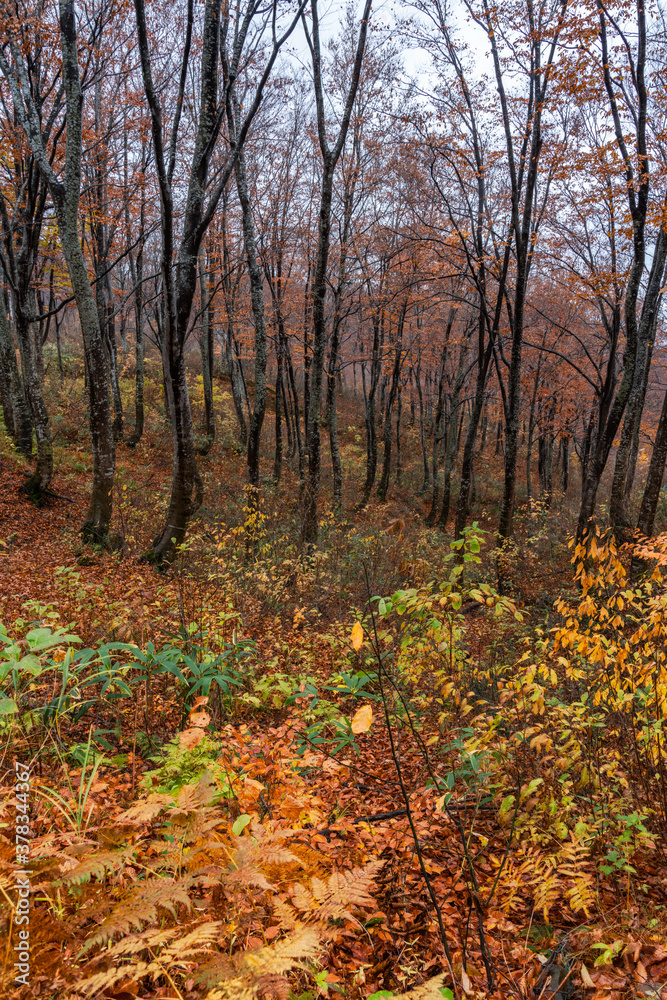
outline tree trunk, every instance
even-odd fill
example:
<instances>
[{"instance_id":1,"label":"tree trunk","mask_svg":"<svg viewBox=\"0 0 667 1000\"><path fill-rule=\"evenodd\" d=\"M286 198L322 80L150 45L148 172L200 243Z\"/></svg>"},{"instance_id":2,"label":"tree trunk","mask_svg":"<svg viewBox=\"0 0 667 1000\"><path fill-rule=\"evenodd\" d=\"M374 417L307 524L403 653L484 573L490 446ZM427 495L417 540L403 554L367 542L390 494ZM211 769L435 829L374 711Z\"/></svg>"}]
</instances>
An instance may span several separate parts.
<instances>
[{"instance_id":1,"label":"tree trunk","mask_svg":"<svg viewBox=\"0 0 667 1000\"><path fill-rule=\"evenodd\" d=\"M400 435L401 429L402 392L400 383L399 383L397 395L396 437L396 478L397 484L400 488L402 482L401 439Z\"/></svg>"},{"instance_id":2,"label":"tree trunk","mask_svg":"<svg viewBox=\"0 0 667 1000\"><path fill-rule=\"evenodd\" d=\"M267 341L263 292L263 272L258 262L254 224L250 202L245 159L244 153L240 150L236 163L236 173L237 189L242 210L243 232L250 286L252 311L255 335L254 386L254 399L248 434L247 459L248 483L254 490L259 489L260 479L260 447L262 427L266 410L267 393L266 380L267 356Z\"/></svg>"},{"instance_id":3,"label":"tree trunk","mask_svg":"<svg viewBox=\"0 0 667 1000\"><path fill-rule=\"evenodd\" d=\"M461 407L460 398L466 375L466 363L468 348L468 339L461 342L458 366L451 398L451 415L447 430L445 450L443 491L442 504L438 523L441 528L445 530L449 518L451 495L451 478L456 456L459 450L460 430L457 434L458 411Z\"/></svg>"},{"instance_id":4,"label":"tree trunk","mask_svg":"<svg viewBox=\"0 0 667 1000\"><path fill-rule=\"evenodd\" d=\"M482 421L482 426L478 454L482 456L485 448L489 419L489 408L488 402L483 406Z\"/></svg>"},{"instance_id":5,"label":"tree trunk","mask_svg":"<svg viewBox=\"0 0 667 1000\"><path fill-rule=\"evenodd\" d=\"M203 390L204 403L203 440L198 449L199 454L204 455L208 454L215 438L215 422L213 406L213 327L212 292L210 296L204 266L204 261L200 259L199 270L201 305L202 310L200 336L200 351L202 368Z\"/></svg>"},{"instance_id":6,"label":"tree trunk","mask_svg":"<svg viewBox=\"0 0 667 1000\"><path fill-rule=\"evenodd\" d=\"M308 468L304 492L301 541L310 550L318 540L318 523L317 510L320 480L321 450L319 422L325 347L325 305L327 268L330 240L332 197L334 172L346 140L360 77L372 0L366 0L361 19L354 62L335 145L330 148L326 136L326 124L317 0L311 0L312 34L309 43L312 59L319 141L322 163L317 254L312 289L312 321L313 337L312 356L309 377L308 423L307 430Z\"/></svg>"},{"instance_id":7,"label":"tree trunk","mask_svg":"<svg viewBox=\"0 0 667 1000\"><path fill-rule=\"evenodd\" d=\"M274 469L273 477L276 484L280 482L282 470L283 450L281 409L283 400L282 399L284 391L283 382L283 357L282 344L280 332L276 339L276 349L277 365L275 385L275 446Z\"/></svg>"},{"instance_id":8,"label":"tree trunk","mask_svg":"<svg viewBox=\"0 0 667 1000\"><path fill-rule=\"evenodd\" d=\"M634 470L631 466L635 429L638 433L645 401L652 355L652 350L661 295L660 291L667 258L667 234L660 228L654 253L648 285L637 330L637 343L633 382L628 398L614 470L610 501L610 523L620 529L629 527L628 501L629 497L628 480L632 481Z\"/></svg>"},{"instance_id":9,"label":"tree trunk","mask_svg":"<svg viewBox=\"0 0 667 1000\"><path fill-rule=\"evenodd\" d=\"M473 478L474 449L478 426L485 400L488 370L493 348L494 338L490 338L488 343L484 349L484 318L483 311L480 306L478 338L478 367L475 394L472 404L470 418L465 439L461 468L459 492L457 502L454 536L455 540L462 539L468 513L468 505L471 485Z\"/></svg>"},{"instance_id":10,"label":"tree trunk","mask_svg":"<svg viewBox=\"0 0 667 1000\"><path fill-rule=\"evenodd\" d=\"M32 457L32 427L29 408L25 397L10 326L5 308L4 297L0 292L0 389L2 400L5 428L19 451L27 460Z\"/></svg>"},{"instance_id":11,"label":"tree trunk","mask_svg":"<svg viewBox=\"0 0 667 1000\"><path fill-rule=\"evenodd\" d=\"M312 313L313 335L312 352L308 373L308 407L307 440L308 464L304 495L304 507L301 532L302 542L310 549L316 544L318 537L318 523L317 510L321 470L320 416L326 333L325 324L326 272L329 251L333 184L333 167L327 163L323 170L321 190L317 257L312 292Z\"/></svg>"},{"instance_id":12,"label":"tree trunk","mask_svg":"<svg viewBox=\"0 0 667 1000\"><path fill-rule=\"evenodd\" d=\"M390 476L392 443L392 412L397 393L402 359L402 343L404 322L407 309L407 300L404 300L398 320L396 339L394 350L394 361L389 391L387 395L384 424L383 439L384 446L382 471L377 491L377 496L381 503L386 502Z\"/></svg>"},{"instance_id":13,"label":"tree trunk","mask_svg":"<svg viewBox=\"0 0 667 1000\"><path fill-rule=\"evenodd\" d=\"M380 317L379 312L375 311L372 318L373 332L373 344L371 360L370 383L367 395L366 391L365 366L362 362L362 380L365 402L366 450L367 450L366 477L361 498L356 509L361 510L367 505L374 485L377 467L377 437L375 411L375 399L380 377Z\"/></svg>"},{"instance_id":14,"label":"tree trunk","mask_svg":"<svg viewBox=\"0 0 667 1000\"><path fill-rule=\"evenodd\" d=\"M170 351L163 347L163 374L170 402L173 445L173 463L171 493L165 526L153 541L151 549L147 555L148 560L159 562L183 540L187 524L200 506L203 498L203 487L197 471L192 418L187 386L185 363L182 351Z\"/></svg>"},{"instance_id":15,"label":"tree trunk","mask_svg":"<svg viewBox=\"0 0 667 1000\"><path fill-rule=\"evenodd\" d=\"M225 351L234 405L239 427L239 437L241 446L247 448L248 435L244 403L243 373L238 359L234 353L233 316L228 308L228 322L225 340Z\"/></svg>"},{"instance_id":16,"label":"tree trunk","mask_svg":"<svg viewBox=\"0 0 667 1000\"><path fill-rule=\"evenodd\" d=\"M280 387L281 403L287 436L287 453L289 461L296 455L296 440L293 428L293 413L288 398L285 375L284 372L280 382ZM285 367L283 361L283 368Z\"/></svg>"},{"instance_id":17,"label":"tree trunk","mask_svg":"<svg viewBox=\"0 0 667 1000\"><path fill-rule=\"evenodd\" d=\"M442 351L439 371L436 408L433 423L432 474L432 494L431 507L426 519L426 525L433 525L438 515L439 499L439 462L443 439L447 435L448 423L443 429L443 423L446 418L445 379L445 372L448 354L449 336L453 319L453 311L450 311L450 316Z\"/></svg>"},{"instance_id":18,"label":"tree trunk","mask_svg":"<svg viewBox=\"0 0 667 1000\"><path fill-rule=\"evenodd\" d=\"M667 460L667 391L664 398L645 487L637 523L637 529L643 535L651 537L652 533L664 475L665 464Z\"/></svg>"},{"instance_id":19,"label":"tree trunk","mask_svg":"<svg viewBox=\"0 0 667 1000\"><path fill-rule=\"evenodd\" d=\"M502 422L498 419L496 430L496 436L495 455L497 456L504 451L503 447L502 428Z\"/></svg>"},{"instance_id":20,"label":"tree trunk","mask_svg":"<svg viewBox=\"0 0 667 1000\"><path fill-rule=\"evenodd\" d=\"M36 442L36 468L25 484L24 490L39 507L48 493L53 474L53 452L49 426L49 418L43 395L41 382L35 358L35 344L30 324L26 319L21 308L16 309L16 328L20 351L24 388L30 409Z\"/></svg>"},{"instance_id":21,"label":"tree trunk","mask_svg":"<svg viewBox=\"0 0 667 1000\"><path fill-rule=\"evenodd\" d=\"M286 335L283 335L283 349L286 362L287 372L293 412L295 441L298 457L298 464L299 478L302 489L305 482L306 457L303 437L301 432L301 428L298 393L293 363L289 346Z\"/></svg>"},{"instance_id":22,"label":"tree trunk","mask_svg":"<svg viewBox=\"0 0 667 1000\"><path fill-rule=\"evenodd\" d=\"M89 417L93 463L93 479L90 503L82 530L84 540L103 541L107 538L111 521L115 452L109 408L109 385L104 343L94 296L91 287L79 235L79 209L81 178L83 99L79 69L74 0L59 0L59 24L63 68L62 75L66 107L66 132L63 170L56 176L45 147L40 117L32 96L23 86L3 54L0 61L12 98L13 105L41 173L49 187L54 207L61 244L78 310L83 340L89 397Z\"/></svg>"},{"instance_id":23,"label":"tree trunk","mask_svg":"<svg viewBox=\"0 0 667 1000\"><path fill-rule=\"evenodd\" d=\"M337 389L336 380L340 335L340 293L334 309L334 315L327 375L327 387L326 410L332 464L333 482L333 509L336 514L340 512L342 505L342 468L338 438L337 412L336 399Z\"/></svg>"},{"instance_id":24,"label":"tree trunk","mask_svg":"<svg viewBox=\"0 0 667 1000\"><path fill-rule=\"evenodd\" d=\"M95 301L90 284L80 242L75 216L70 227L70 218L64 218L59 226L62 245L72 286L76 299L83 338L86 367L88 378L89 418L93 463L93 480L90 502L82 531L84 540L102 542L106 540L111 521L115 458L114 438L110 414L109 385L106 354Z\"/></svg>"},{"instance_id":25,"label":"tree trunk","mask_svg":"<svg viewBox=\"0 0 667 1000\"><path fill-rule=\"evenodd\" d=\"M562 439L561 444L562 451L561 474L561 489L565 497L567 494L569 483L569 463L570 459L569 452L569 436L565 435Z\"/></svg>"},{"instance_id":26,"label":"tree trunk","mask_svg":"<svg viewBox=\"0 0 667 1000\"><path fill-rule=\"evenodd\" d=\"M112 430L114 442L121 440L123 432L123 411L118 370L117 348L115 330L115 323L113 301L109 298L108 293L105 305L104 328L106 344L109 357L109 369L114 415Z\"/></svg>"},{"instance_id":27,"label":"tree trunk","mask_svg":"<svg viewBox=\"0 0 667 1000\"><path fill-rule=\"evenodd\" d=\"M540 374L542 358L542 351L539 352L532 392L528 423L528 433L526 463L526 487L527 499L530 500L532 495L531 470L532 454L532 450L534 439L536 406L537 396L540 379Z\"/></svg>"},{"instance_id":28,"label":"tree trunk","mask_svg":"<svg viewBox=\"0 0 667 1000\"><path fill-rule=\"evenodd\" d=\"M430 473L427 449L426 444L425 417L423 395L421 383L421 366L418 364L415 376L415 382L419 406L419 420L420 442L422 455L423 473L423 482L419 494L425 494L430 484Z\"/></svg>"},{"instance_id":29,"label":"tree trunk","mask_svg":"<svg viewBox=\"0 0 667 1000\"><path fill-rule=\"evenodd\" d=\"M135 264L133 278L135 285L134 303L135 319L135 426L131 436L126 443L128 447L134 448L139 442L143 434L144 424L144 342L143 319L143 293L142 289L143 269L143 246L140 245ZM142 234L143 232L143 202L142 204Z\"/></svg>"}]
</instances>

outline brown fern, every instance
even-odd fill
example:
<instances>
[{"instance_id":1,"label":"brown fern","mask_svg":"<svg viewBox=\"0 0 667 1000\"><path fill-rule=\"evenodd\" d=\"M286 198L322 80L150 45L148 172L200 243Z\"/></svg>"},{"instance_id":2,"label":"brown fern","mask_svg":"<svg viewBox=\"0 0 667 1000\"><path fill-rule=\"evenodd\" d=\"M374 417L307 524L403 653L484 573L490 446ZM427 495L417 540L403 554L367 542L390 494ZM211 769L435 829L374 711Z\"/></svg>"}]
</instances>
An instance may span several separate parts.
<instances>
[{"instance_id":1,"label":"brown fern","mask_svg":"<svg viewBox=\"0 0 667 1000\"><path fill-rule=\"evenodd\" d=\"M243 953L231 961L219 956L200 969L196 982L208 989L204 1000L253 1000L267 990L267 985L296 967L301 967L305 961L315 959L320 946L320 936L315 928L300 926L295 929L293 933L272 945Z\"/></svg>"},{"instance_id":2,"label":"brown fern","mask_svg":"<svg viewBox=\"0 0 667 1000\"><path fill-rule=\"evenodd\" d=\"M126 865L134 853L131 847L118 851L98 852L87 857L52 884L56 886L69 885L75 885L90 881L93 878L103 879L106 875L118 872Z\"/></svg>"},{"instance_id":3,"label":"brown fern","mask_svg":"<svg viewBox=\"0 0 667 1000\"><path fill-rule=\"evenodd\" d=\"M123 901L116 906L95 933L86 942L81 954L90 950L93 946L103 944L119 934L126 934L133 929L140 929L143 924L156 921L159 910L165 910L176 920L178 905L184 906L187 910L191 910L191 902L188 892L188 885L186 880L175 881L164 878L153 878L134 886Z\"/></svg>"},{"instance_id":4,"label":"brown fern","mask_svg":"<svg viewBox=\"0 0 667 1000\"><path fill-rule=\"evenodd\" d=\"M374 860L362 868L355 868L347 872L334 872L326 883L316 877L312 877L309 889L300 884L295 885L292 898L296 909L300 911L306 921L325 924L334 919L348 919L360 926L359 922L354 916L351 910L375 907L375 902L369 893L376 876L384 865L383 860Z\"/></svg>"},{"instance_id":5,"label":"brown fern","mask_svg":"<svg viewBox=\"0 0 667 1000\"><path fill-rule=\"evenodd\" d=\"M151 929L138 934L132 934L112 945L98 958L110 963L110 967L89 977L79 984L77 989L86 996L108 990L120 982L137 983L148 977L155 979L171 971L186 971L213 947L223 928L222 924L214 922L200 924L183 936L183 927L174 927L161 930Z\"/></svg>"},{"instance_id":6,"label":"brown fern","mask_svg":"<svg viewBox=\"0 0 667 1000\"><path fill-rule=\"evenodd\" d=\"M442 1000L443 995L441 991L445 984L446 975L441 974L405 993L397 995L392 1000Z\"/></svg>"}]
</instances>

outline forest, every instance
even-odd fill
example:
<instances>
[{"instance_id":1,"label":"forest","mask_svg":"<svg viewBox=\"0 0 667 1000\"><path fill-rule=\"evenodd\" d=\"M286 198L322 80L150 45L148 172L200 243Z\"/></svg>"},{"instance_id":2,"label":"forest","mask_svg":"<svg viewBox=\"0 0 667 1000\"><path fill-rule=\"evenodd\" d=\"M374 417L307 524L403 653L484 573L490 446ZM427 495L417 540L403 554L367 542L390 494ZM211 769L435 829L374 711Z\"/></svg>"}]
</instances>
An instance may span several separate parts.
<instances>
[{"instance_id":1,"label":"forest","mask_svg":"<svg viewBox=\"0 0 667 1000\"><path fill-rule=\"evenodd\" d=\"M0 994L10 1000L483 1000L667 1000L667 324L667 11L659 0L345 0L0 0Z\"/></svg>"}]
</instances>

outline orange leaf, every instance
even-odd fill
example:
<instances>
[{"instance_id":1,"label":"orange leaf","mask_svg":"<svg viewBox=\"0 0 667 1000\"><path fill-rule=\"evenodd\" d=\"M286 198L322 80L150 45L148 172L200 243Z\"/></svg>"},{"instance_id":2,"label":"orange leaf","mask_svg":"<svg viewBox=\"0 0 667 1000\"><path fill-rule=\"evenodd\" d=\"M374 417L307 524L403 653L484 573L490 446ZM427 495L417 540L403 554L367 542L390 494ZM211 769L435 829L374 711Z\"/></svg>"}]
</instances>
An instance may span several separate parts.
<instances>
[{"instance_id":1,"label":"orange leaf","mask_svg":"<svg viewBox=\"0 0 667 1000\"><path fill-rule=\"evenodd\" d=\"M183 749L192 750L203 740L205 733L202 728L192 728L183 731L179 735L179 746Z\"/></svg>"},{"instance_id":2,"label":"orange leaf","mask_svg":"<svg viewBox=\"0 0 667 1000\"><path fill-rule=\"evenodd\" d=\"M190 720L191 726L204 729L203 728L207 727L211 720L211 716L207 712L203 711L201 712L192 712L190 715Z\"/></svg>"},{"instance_id":3,"label":"orange leaf","mask_svg":"<svg viewBox=\"0 0 667 1000\"><path fill-rule=\"evenodd\" d=\"M365 705L357 710L352 720L351 729L354 734L360 734L368 731L371 726L373 718L373 713L370 705Z\"/></svg>"},{"instance_id":4,"label":"orange leaf","mask_svg":"<svg viewBox=\"0 0 667 1000\"><path fill-rule=\"evenodd\" d=\"M360 622L355 622L351 632L351 640L353 648L356 652L359 650L363 642L364 637L363 634L363 629Z\"/></svg>"}]
</instances>

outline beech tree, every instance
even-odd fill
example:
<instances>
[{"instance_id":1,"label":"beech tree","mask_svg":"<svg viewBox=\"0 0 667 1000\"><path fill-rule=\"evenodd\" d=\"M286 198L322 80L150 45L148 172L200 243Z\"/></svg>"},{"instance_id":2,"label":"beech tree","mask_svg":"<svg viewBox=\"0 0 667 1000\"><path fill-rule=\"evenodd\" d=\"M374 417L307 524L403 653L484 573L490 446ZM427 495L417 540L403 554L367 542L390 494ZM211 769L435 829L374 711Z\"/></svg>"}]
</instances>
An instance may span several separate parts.
<instances>
[{"instance_id":1,"label":"beech tree","mask_svg":"<svg viewBox=\"0 0 667 1000\"><path fill-rule=\"evenodd\" d=\"M329 254L334 173L346 140L360 77L372 4L372 0L366 0L361 17L354 58L340 122L332 146L327 136L327 118L325 101L318 1L311 0L311 22L309 30L304 17L303 22L312 62L318 136L322 165L319 211L317 253L311 291L312 299L312 359L310 363L307 438L308 465L304 498L301 538L306 547L312 547L318 539L318 504L321 464L321 440L319 422L321 404L326 342L325 302L328 258Z\"/></svg>"},{"instance_id":2,"label":"beech tree","mask_svg":"<svg viewBox=\"0 0 667 1000\"><path fill-rule=\"evenodd\" d=\"M55 80L43 76L41 59L24 59L26 24L16 15L3 11L4 44L0 48L0 70L6 80L17 120L25 135L38 169L49 190L57 221L60 240L77 306L85 352L89 399L89 422L93 460L92 492L83 528L84 538L101 542L107 538L111 521L115 450L109 408L109 383L107 363L97 308L82 249L79 227L79 209L82 163L83 99L74 0L58 0L61 66L54 70ZM37 51L42 52L41 21L46 15L46 6L39 0L27 29L34 33L31 41ZM91 21L88 45L93 44L102 26L105 12L103 7ZM62 166L56 162L56 148L64 130L65 146Z\"/></svg>"},{"instance_id":3,"label":"beech tree","mask_svg":"<svg viewBox=\"0 0 667 1000\"><path fill-rule=\"evenodd\" d=\"M188 184L180 237L178 242L174 197L174 174L179 151L179 130L190 63L195 16L193 0L188 0L186 30L175 110L168 147L164 143L163 124L164 113L155 83L144 0L134 0L142 77L150 114L154 157L160 190L162 253L162 355L164 378L172 420L174 457L171 496L165 524L154 540L147 558L158 563L171 557L185 536L188 522L201 503L204 490L197 470L192 419L184 361L184 347L198 279L198 260L202 241L238 160L278 53L298 22L301 6L281 35L278 24L279 0L273 0L267 17L264 6L256 0L248 0L238 18L218 0L206 0L201 29L201 55L198 125L188 172ZM209 186L209 166L230 105L234 102L235 88L252 35L261 17L261 27L270 26L272 40L270 52L246 112L236 122L227 155L217 169L214 183ZM219 62L222 66L222 88L219 87Z\"/></svg>"}]
</instances>

